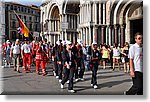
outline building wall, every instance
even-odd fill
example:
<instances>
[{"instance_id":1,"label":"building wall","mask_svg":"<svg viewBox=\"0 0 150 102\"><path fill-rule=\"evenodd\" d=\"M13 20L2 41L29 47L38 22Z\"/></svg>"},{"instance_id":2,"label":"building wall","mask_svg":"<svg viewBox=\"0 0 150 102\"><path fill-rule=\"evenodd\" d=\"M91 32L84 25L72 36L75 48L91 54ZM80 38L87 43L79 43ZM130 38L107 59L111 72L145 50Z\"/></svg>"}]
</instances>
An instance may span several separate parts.
<instances>
[{"instance_id":1,"label":"building wall","mask_svg":"<svg viewBox=\"0 0 150 102\"><path fill-rule=\"evenodd\" d=\"M138 22L143 26L142 22L143 18L143 4L142 0L141 1L133 0L81 0L76 0L77 5L73 7L71 3L67 3L71 0L48 0L42 4L41 9L41 22L43 26L43 30L42 34L46 36L47 36L52 43L56 42L56 39L69 40L75 42L78 38L83 40L84 44L90 45L92 42L96 42L99 44L105 44L112 45L115 43L120 44L118 45L123 46L125 42L134 43L134 34L139 31L142 32L142 29L139 30L135 28L136 22ZM57 5L59 12L60 24L57 26L60 26L60 30L56 32L52 32L51 28L54 26L51 22L51 18L53 7L56 7ZM47 29L45 29L44 25L48 24ZM79 12L74 13L76 12L79 7ZM52 35L54 38L49 37ZM77 8L75 9L72 8Z\"/></svg>"},{"instance_id":2,"label":"building wall","mask_svg":"<svg viewBox=\"0 0 150 102\"><path fill-rule=\"evenodd\" d=\"M3 39L5 36L5 6L3 1L1 0L0 1L0 43L1 41L4 42Z\"/></svg>"},{"instance_id":3,"label":"building wall","mask_svg":"<svg viewBox=\"0 0 150 102\"><path fill-rule=\"evenodd\" d=\"M24 37L22 34L18 34L17 28L19 27L19 23L14 13L15 10L18 15L22 20L28 28L30 32L30 36L31 40L33 38L32 35L35 32L40 32L40 9L36 7L32 6L28 6L20 4L9 2L5 2L5 6L6 10L5 8L6 12L5 10L6 26L6 33L7 37L6 39L14 40L18 38L21 39L25 38Z\"/></svg>"}]
</instances>

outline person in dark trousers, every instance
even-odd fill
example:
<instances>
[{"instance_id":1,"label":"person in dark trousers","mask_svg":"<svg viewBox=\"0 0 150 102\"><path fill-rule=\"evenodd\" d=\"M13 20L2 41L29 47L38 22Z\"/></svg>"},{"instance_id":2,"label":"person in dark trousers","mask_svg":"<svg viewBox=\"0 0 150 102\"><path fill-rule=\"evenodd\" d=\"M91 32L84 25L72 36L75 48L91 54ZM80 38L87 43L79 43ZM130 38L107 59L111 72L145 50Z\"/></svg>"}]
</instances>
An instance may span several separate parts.
<instances>
[{"instance_id":1,"label":"person in dark trousers","mask_svg":"<svg viewBox=\"0 0 150 102\"><path fill-rule=\"evenodd\" d=\"M77 43L77 67L75 71L75 80L76 82L80 80L82 81L85 79L83 78L85 69L83 57L83 52L82 47L80 43ZM80 66L80 70L78 73L78 69Z\"/></svg>"},{"instance_id":2,"label":"person in dark trousers","mask_svg":"<svg viewBox=\"0 0 150 102\"><path fill-rule=\"evenodd\" d=\"M136 43L132 46L129 49L129 57L130 61L129 59L130 67L130 75L132 78L133 84L131 88L127 91L126 92L125 94L128 95L143 95L143 54L142 39L142 34L138 32L138 33L135 34L135 39Z\"/></svg>"},{"instance_id":3,"label":"person in dark trousers","mask_svg":"<svg viewBox=\"0 0 150 102\"><path fill-rule=\"evenodd\" d=\"M91 86L95 88L96 90L98 88L97 83L97 72L98 68L99 56L99 51L97 49L97 44L95 41L93 44L92 42L93 47L91 59L91 66L90 64L92 73L91 83Z\"/></svg>"},{"instance_id":4,"label":"person in dark trousers","mask_svg":"<svg viewBox=\"0 0 150 102\"><path fill-rule=\"evenodd\" d=\"M68 92L74 93L75 91L73 89L73 81L74 73L76 65L76 55L75 50L74 52L72 48L71 50L71 47L72 45L70 41L67 41L67 50L64 44L63 54L62 52L63 66L63 74L64 76L61 83L61 88L64 88L64 85L67 81L69 78Z\"/></svg>"},{"instance_id":5,"label":"person in dark trousers","mask_svg":"<svg viewBox=\"0 0 150 102\"><path fill-rule=\"evenodd\" d=\"M62 52L63 48L61 42L59 41L56 43L58 44L58 48L56 54L57 63L58 67L58 70L59 82L63 81L62 80L62 73L63 69L62 60Z\"/></svg>"},{"instance_id":6,"label":"person in dark trousers","mask_svg":"<svg viewBox=\"0 0 150 102\"><path fill-rule=\"evenodd\" d=\"M53 68L54 72L53 70L54 76L58 79L59 78L58 73L58 68L56 54L58 49L58 45L57 44L53 47L52 54L52 59L54 67Z\"/></svg>"}]
</instances>

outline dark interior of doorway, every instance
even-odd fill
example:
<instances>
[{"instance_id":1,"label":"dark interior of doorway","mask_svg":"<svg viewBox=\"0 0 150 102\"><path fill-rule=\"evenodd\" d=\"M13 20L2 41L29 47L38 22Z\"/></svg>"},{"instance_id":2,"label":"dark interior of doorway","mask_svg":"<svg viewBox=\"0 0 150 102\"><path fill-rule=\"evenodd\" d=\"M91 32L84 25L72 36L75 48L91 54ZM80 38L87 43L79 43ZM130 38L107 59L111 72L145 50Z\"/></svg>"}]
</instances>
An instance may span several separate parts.
<instances>
[{"instance_id":1,"label":"dark interior of doorway","mask_svg":"<svg viewBox=\"0 0 150 102\"><path fill-rule=\"evenodd\" d=\"M137 19L135 20L131 20L130 23L130 44L134 44L135 42L134 36L137 32L141 32L143 35L143 19Z\"/></svg>"}]
</instances>

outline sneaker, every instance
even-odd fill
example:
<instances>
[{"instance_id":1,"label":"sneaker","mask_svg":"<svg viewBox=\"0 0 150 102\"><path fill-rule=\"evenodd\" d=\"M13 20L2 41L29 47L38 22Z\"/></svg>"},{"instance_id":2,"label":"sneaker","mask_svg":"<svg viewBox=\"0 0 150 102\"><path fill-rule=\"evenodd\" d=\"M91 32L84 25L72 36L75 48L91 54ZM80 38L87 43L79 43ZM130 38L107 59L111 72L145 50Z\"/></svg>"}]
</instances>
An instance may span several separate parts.
<instances>
[{"instance_id":1,"label":"sneaker","mask_svg":"<svg viewBox=\"0 0 150 102\"><path fill-rule=\"evenodd\" d=\"M56 76L56 79L60 78L58 77L60 76Z\"/></svg>"},{"instance_id":2,"label":"sneaker","mask_svg":"<svg viewBox=\"0 0 150 102\"><path fill-rule=\"evenodd\" d=\"M68 92L72 93L76 93L75 92L74 90L68 90Z\"/></svg>"},{"instance_id":3,"label":"sneaker","mask_svg":"<svg viewBox=\"0 0 150 102\"><path fill-rule=\"evenodd\" d=\"M125 90L123 94L126 95L126 91Z\"/></svg>"},{"instance_id":4,"label":"sneaker","mask_svg":"<svg viewBox=\"0 0 150 102\"><path fill-rule=\"evenodd\" d=\"M69 80L65 83L69 84Z\"/></svg>"},{"instance_id":5,"label":"sneaker","mask_svg":"<svg viewBox=\"0 0 150 102\"><path fill-rule=\"evenodd\" d=\"M62 85L61 83L61 89L65 88L64 87L63 83Z\"/></svg>"},{"instance_id":6,"label":"sneaker","mask_svg":"<svg viewBox=\"0 0 150 102\"><path fill-rule=\"evenodd\" d=\"M84 81L84 78L79 78L79 80Z\"/></svg>"},{"instance_id":7,"label":"sneaker","mask_svg":"<svg viewBox=\"0 0 150 102\"><path fill-rule=\"evenodd\" d=\"M59 80L60 84L62 81L60 78Z\"/></svg>"},{"instance_id":8,"label":"sneaker","mask_svg":"<svg viewBox=\"0 0 150 102\"><path fill-rule=\"evenodd\" d=\"M90 85L93 87L93 84Z\"/></svg>"},{"instance_id":9,"label":"sneaker","mask_svg":"<svg viewBox=\"0 0 150 102\"><path fill-rule=\"evenodd\" d=\"M15 68L14 71L17 71Z\"/></svg>"},{"instance_id":10,"label":"sneaker","mask_svg":"<svg viewBox=\"0 0 150 102\"><path fill-rule=\"evenodd\" d=\"M54 70L53 73L55 77L56 75L55 71Z\"/></svg>"},{"instance_id":11,"label":"sneaker","mask_svg":"<svg viewBox=\"0 0 150 102\"><path fill-rule=\"evenodd\" d=\"M97 89L99 87L96 85L94 85L94 89Z\"/></svg>"},{"instance_id":12,"label":"sneaker","mask_svg":"<svg viewBox=\"0 0 150 102\"><path fill-rule=\"evenodd\" d=\"M75 79L75 82L78 82L79 80L80 79Z\"/></svg>"},{"instance_id":13,"label":"sneaker","mask_svg":"<svg viewBox=\"0 0 150 102\"><path fill-rule=\"evenodd\" d=\"M19 70L16 72L21 73Z\"/></svg>"}]
</instances>

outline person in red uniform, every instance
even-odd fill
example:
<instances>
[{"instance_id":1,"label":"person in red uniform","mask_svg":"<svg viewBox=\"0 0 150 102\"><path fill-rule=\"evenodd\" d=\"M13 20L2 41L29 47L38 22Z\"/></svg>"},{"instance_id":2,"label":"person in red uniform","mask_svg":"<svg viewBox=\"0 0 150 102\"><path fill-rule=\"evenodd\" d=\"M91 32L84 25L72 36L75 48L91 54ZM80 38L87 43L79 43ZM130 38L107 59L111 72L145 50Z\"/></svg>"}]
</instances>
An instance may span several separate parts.
<instances>
[{"instance_id":1,"label":"person in red uniform","mask_svg":"<svg viewBox=\"0 0 150 102\"><path fill-rule=\"evenodd\" d=\"M46 47L44 46L42 41L39 41L39 45L37 45L36 50L36 73L39 74L39 68L41 65L42 71L42 75L45 76L46 74L46 65L48 60L48 56L47 53L48 55Z\"/></svg>"},{"instance_id":2,"label":"person in red uniform","mask_svg":"<svg viewBox=\"0 0 150 102\"><path fill-rule=\"evenodd\" d=\"M31 59L32 55L32 48L30 44L29 45L29 40L27 39L24 40L25 43L22 45L21 50L21 55L23 60L24 72L28 72L27 71L31 72L31 71L30 68L31 70L32 57Z\"/></svg>"},{"instance_id":3,"label":"person in red uniform","mask_svg":"<svg viewBox=\"0 0 150 102\"><path fill-rule=\"evenodd\" d=\"M39 42L36 47L36 57L35 55L36 63L36 72L39 76L39 68L41 65L42 56L41 58L42 55L42 47L41 49L42 42Z\"/></svg>"}]
</instances>

